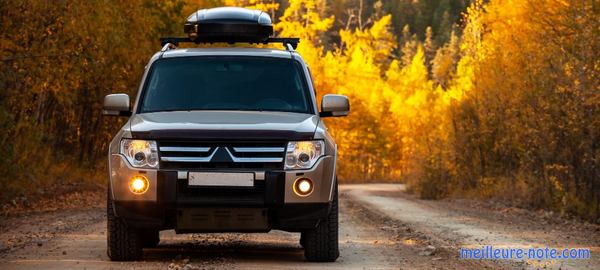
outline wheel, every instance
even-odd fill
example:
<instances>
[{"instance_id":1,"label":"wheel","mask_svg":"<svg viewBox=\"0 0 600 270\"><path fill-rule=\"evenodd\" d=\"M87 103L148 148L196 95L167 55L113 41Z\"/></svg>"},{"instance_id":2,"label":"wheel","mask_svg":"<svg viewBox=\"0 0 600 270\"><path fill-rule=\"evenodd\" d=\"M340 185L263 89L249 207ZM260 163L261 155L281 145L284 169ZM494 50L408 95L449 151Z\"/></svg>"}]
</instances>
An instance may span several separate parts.
<instances>
[{"instance_id":1,"label":"wheel","mask_svg":"<svg viewBox=\"0 0 600 270\"><path fill-rule=\"evenodd\" d=\"M160 240L159 231L157 230L146 230L141 233L143 247L155 247L159 244Z\"/></svg>"},{"instance_id":2,"label":"wheel","mask_svg":"<svg viewBox=\"0 0 600 270\"><path fill-rule=\"evenodd\" d=\"M303 232L301 236L301 244L303 244L305 257L308 261L317 262L334 262L339 257L338 236L338 201L337 180L334 192L334 196L331 207L331 211L325 219L320 221L316 228Z\"/></svg>"},{"instance_id":3,"label":"wheel","mask_svg":"<svg viewBox=\"0 0 600 270\"><path fill-rule=\"evenodd\" d=\"M143 254L142 246L143 242L140 233L132 228L128 228L127 224L120 218L115 216L114 211L112 198L110 194L110 190L109 188L107 203L107 256L113 261L132 261L141 259Z\"/></svg>"}]
</instances>

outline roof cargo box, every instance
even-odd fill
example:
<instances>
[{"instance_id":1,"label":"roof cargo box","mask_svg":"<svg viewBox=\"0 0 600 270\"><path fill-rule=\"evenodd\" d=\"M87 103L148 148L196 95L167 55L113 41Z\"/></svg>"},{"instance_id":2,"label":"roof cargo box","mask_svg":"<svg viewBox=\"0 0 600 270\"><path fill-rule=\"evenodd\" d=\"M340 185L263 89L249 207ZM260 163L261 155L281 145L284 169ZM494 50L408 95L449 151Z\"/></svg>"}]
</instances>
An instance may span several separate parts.
<instances>
[{"instance_id":1,"label":"roof cargo box","mask_svg":"<svg viewBox=\"0 0 600 270\"><path fill-rule=\"evenodd\" d=\"M252 10L243 8L231 7L221 7L219 8L205 9L199 10L188 17L184 27L184 32L187 33L190 39L197 42L227 42L231 43L240 42L266 42L273 33L273 28L270 16L266 13L259 10Z\"/></svg>"}]
</instances>

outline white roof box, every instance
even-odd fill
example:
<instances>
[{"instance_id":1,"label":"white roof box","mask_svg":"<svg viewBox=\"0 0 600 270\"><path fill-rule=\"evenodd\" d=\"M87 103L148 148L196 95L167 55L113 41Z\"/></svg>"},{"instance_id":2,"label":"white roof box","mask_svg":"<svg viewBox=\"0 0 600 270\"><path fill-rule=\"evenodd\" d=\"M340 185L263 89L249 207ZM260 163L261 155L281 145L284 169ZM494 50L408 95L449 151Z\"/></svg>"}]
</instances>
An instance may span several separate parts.
<instances>
[{"instance_id":1,"label":"white roof box","mask_svg":"<svg viewBox=\"0 0 600 270\"><path fill-rule=\"evenodd\" d=\"M188 17L184 27L184 32L188 35L191 40L198 42L226 42L230 43L241 42L255 42L257 43L266 42L273 33L273 28L270 16L266 13L261 11L235 7L219 7L221 8L204 9L196 11Z\"/></svg>"}]
</instances>

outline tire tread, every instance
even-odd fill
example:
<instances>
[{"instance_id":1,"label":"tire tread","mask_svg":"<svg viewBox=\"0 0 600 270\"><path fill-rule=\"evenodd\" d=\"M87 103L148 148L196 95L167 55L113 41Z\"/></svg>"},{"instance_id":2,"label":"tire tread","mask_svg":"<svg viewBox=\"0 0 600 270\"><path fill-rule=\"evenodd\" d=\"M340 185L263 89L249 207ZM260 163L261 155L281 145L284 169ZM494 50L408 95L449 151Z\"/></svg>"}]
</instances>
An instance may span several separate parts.
<instances>
[{"instance_id":1,"label":"tire tread","mask_svg":"<svg viewBox=\"0 0 600 270\"><path fill-rule=\"evenodd\" d=\"M327 218L321 221L316 228L302 233L303 245L305 251L304 255L308 261L319 262L334 262L339 256L338 231L338 199L337 180L330 212Z\"/></svg>"},{"instance_id":2,"label":"tire tread","mask_svg":"<svg viewBox=\"0 0 600 270\"><path fill-rule=\"evenodd\" d=\"M141 259L143 255L142 240L140 234L131 228L128 228L127 224L121 219L115 216L114 212L112 199L110 195L110 189L108 193L107 206L107 256L113 261L132 261Z\"/></svg>"}]
</instances>

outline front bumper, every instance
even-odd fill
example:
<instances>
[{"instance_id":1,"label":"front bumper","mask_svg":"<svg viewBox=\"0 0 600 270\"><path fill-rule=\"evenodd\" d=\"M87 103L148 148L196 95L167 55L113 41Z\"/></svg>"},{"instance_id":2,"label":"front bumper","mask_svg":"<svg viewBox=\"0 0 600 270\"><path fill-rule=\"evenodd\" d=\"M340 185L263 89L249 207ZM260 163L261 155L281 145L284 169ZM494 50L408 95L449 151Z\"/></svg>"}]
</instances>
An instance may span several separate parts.
<instances>
[{"instance_id":1,"label":"front bumper","mask_svg":"<svg viewBox=\"0 0 600 270\"><path fill-rule=\"evenodd\" d=\"M267 232L273 229L294 232L299 232L316 227L321 220L327 217L331 208L331 203L317 203L276 205L266 206L261 208L247 207L249 208L227 206L215 207L198 206L194 208L179 208L173 205L153 202L118 202L114 202L115 214L124 220L130 226L134 228L160 230L175 229L177 233L235 232ZM191 210L200 211L205 216L222 216L231 210L234 214L220 221L213 221L209 224L181 225L183 212ZM259 211L264 215L265 223L257 222L256 220L240 222L235 222L235 213L241 212L254 212Z\"/></svg>"},{"instance_id":2,"label":"front bumper","mask_svg":"<svg viewBox=\"0 0 600 270\"><path fill-rule=\"evenodd\" d=\"M298 231L315 227L321 219L327 216L333 196L333 188L335 184L335 159L332 155L323 157L309 170L286 171L282 170L255 172L254 187L191 187L187 185L187 172L172 170L152 170L132 168L123 156L113 153L110 160L110 190L114 203L115 214L125 220L130 226L143 228L170 229L174 228L179 232L267 231L271 229ZM144 194L136 195L129 191L128 180L136 174L143 174L149 181L149 189ZM308 196L303 197L295 194L292 187L294 181L301 177L310 178L315 184L313 192ZM190 214L205 226L183 226L184 222L189 225ZM244 222L230 222L224 219L239 219L241 215ZM262 213L264 219L259 218L261 214L253 214L251 218L248 213ZM226 218L214 221L215 216ZM205 219L197 217L210 217Z\"/></svg>"}]
</instances>

